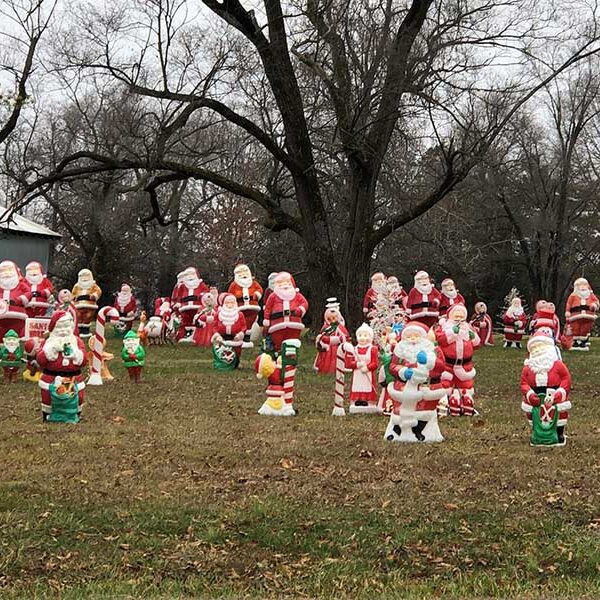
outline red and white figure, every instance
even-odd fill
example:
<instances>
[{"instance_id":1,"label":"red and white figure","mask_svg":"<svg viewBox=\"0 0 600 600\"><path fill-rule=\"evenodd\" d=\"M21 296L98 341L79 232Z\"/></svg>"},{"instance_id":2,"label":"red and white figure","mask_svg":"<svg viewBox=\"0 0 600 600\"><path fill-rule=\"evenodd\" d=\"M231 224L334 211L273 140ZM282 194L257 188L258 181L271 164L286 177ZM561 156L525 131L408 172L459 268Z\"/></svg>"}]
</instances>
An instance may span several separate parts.
<instances>
[{"instance_id":1,"label":"red and white figure","mask_svg":"<svg viewBox=\"0 0 600 600\"><path fill-rule=\"evenodd\" d=\"M24 355L26 362L25 368L23 372L23 379L27 381L38 383L40 378L41 374L37 360L37 355L41 347L43 340L42 338L34 337L25 340L23 347Z\"/></svg>"},{"instance_id":2,"label":"red and white figure","mask_svg":"<svg viewBox=\"0 0 600 600\"><path fill-rule=\"evenodd\" d=\"M340 306L336 298L328 298L324 315L324 322L320 331L316 339L317 354L312 368L319 374L333 374L336 370L336 359L338 347L350 338L349 333L345 326L345 322L340 310Z\"/></svg>"},{"instance_id":3,"label":"red and white figure","mask_svg":"<svg viewBox=\"0 0 600 600\"><path fill-rule=\"evenodd\" d=\"M30 302L31 296L29 285L22 277L19 269L13 261L5 260L0 263L0 340L11 329L15 331L19 337L23 337L25 328L25 321L27 317L26 308Z\"/></svg>"},{"instance_id":4,"label":"red and white figure","mask_svg":"<svg viewBox=\"0 0 600 600\"><path fill-rule=\"evenodd\" d=\"M565 316L566 322L573 340L572 350L585 351L589 350L589 340L592 329L597 318L600 304L589 283L586 278L577 278L574 283L573 291L569 296L566 303Z\"/></svg>"},{"instance_id":5,"label":"red and white figure","mask_svg":"<svg viewBox=\"0 0 600 600\"><path fill-rule=\"evenodd\" d=\"M529 338L527 345L530 357L525 361L521 376L520 386L523 397L521 408L526 414L531 426L532 421L532 408L540 405L540 416L542 420L551 421L554 417L554 411L558 411L557 430L559 446L564 446L566 442L564 430L568 420L568 412L571 408L569 397L571 385L571 375L565 364L558 358L553 337L540 330ZM540 396L545 397L543 403Z\"/></svg>"},{"instance_id":6,"label":"red and white figure","mask_svg":"<svg viewBox=\"0 0 600 600\"><path fill-rule=\"evenodd\" d=\"M194 330L193 319L195 315L202 306L201 301L202 294L209 291L209 287L199 276L197 269L190 267L184 271L181 279L181 283L177 292L178 296L176 306L181 319L180 327L177 335L178 341L192 342Z\"/></svg>"},{"instance_id":7,"label":"red and white figure","mask_svg":"<svg viewBox=\"0 0 600 600\"><path fill-rule=\"evenodd\" d=\"M475 349L480 345L480 338L467 321L467 309L462 305L455 305L447 312L447 317L437 330L436 335L440 348L445 358L447 369L452 376L451 382L452 392L449 397L448 408L450 416L457 416L461 415L472 416L476 413L474 406L474 380L476 373L472 360Z\"/></svg>"},{"instance_id":8,"label":"red and white figure","mask_svg":"<svg viewBox=\"0 0 600 600\"><path fill-rule=\"evenodd\" d=\"M243 346L245 349L254 346L250 340L250 335L252 327L257 319L260 311L260 301L263 295L263 288L253 277L251 270L246 264L238 264L234 269L234 280L229 287L228 292L234 295L240 310L244 316L246 323L246 328Z\"/></svg>"},{"instance_id":9,"label":"red and white figure","mask_svg":"<svg viewBox=\"0 0 600 600\"><path fill-rule=\"evenodd\" d=\"M202 296L201 300L202 304L202 308L194 317L194 324L196 328L193 339L195 345L203 347L210 347L212 343L211 341L215 331L214 325L217 312L217 302L214 295L210 292L206 292Z\"/></svg>"},{"instance_id":10,"label":"red and white figure","mask_svg":"<svg viewBox=\"0 0 600 600\"><path fill-rule=\"evenodd\" d=\"M345 353L344 364L345 369L352 371L352 376L349 399L350 401L349 414L358 414L362 413L375 414L381 413L378 403L378 396L376 374L378 367L378 353L377 346L373 343L374 335L373 329L364 322L356 331L357 344L353 346L349 341L342 345Z\"/></svg>"},{"instance_id":11,"label":"red and white figure","mask_svg":"<svg viewBox=\"0 0 600 600\"><path fill-rule=\"evenodd\" d=\"M246 322L243 314L239 309L236 298L233 294L223 293L220 299L221 303L217 311L213 326L215 330L210 341L214 344L223 345L233 348L238 357L240 356L246 328Z\"/></svg>"},{"instance_id":12,"label":"red and white figure","mask_svg":"<svg viewBox=\"0 0 600 600\"><path fill-rule=\"evenodd\" d=\"M303 319L308 309L308 301L297 289L290 273L286 272L279 272L273 282L274 288L264 307L263 329L271 338L275 351L279 352L283 342L292 339L299 339L304 329Z\"/></svg>"},{"instance_id":13,"label":"red and white figure","mask_svg":"<svg viewBox=\"0 0 600 600\"><path fill-rule=\"evenodd\" d=\"M371 285L364 296L363 303L363 314L368 317L370 313L374 310L376 304L379 296L386 295L388 292L385 274L381 272L376 272L371 277Z\"/></svg>"},{"instance_id":14,"label":"red and white figure","mask_svg":"<svg viewBox=\"0 0 600 600\"><path fill-rule=\"evenodd\" d=\"M85 399L85 385L82 370L86 363L86 349L84 343L76 333L75 321L70 313L62 311L56 311L51 317L48 337L43 343L37 354L37 361L42 372L38 383L41 393L42 414L45 421L52 411L51 404L51 398L49 386L59 379L72 379L78 386L79 408L81 412Z\"/></svg>"},{"instance_id":15,"label":"red and white figure","mask_svg":"<svg viewBox=\"0 0 600 600\"><path fill-rule=\"evenodd\" d=\"M103 385L102 374L102 365L104 349L106 344L105 331L105 327L107 320L116 321L119 319L119 312L113 307L108 306L101 308L98 312L94 336L93 357L88 385Z\"/></svg>"},{"instance_id":16,"label":"red and white figure","mask_svg":"<svg viewBox=\"0 0 600 600\"><path fill-rule=\"evenodd\" d=\"M76 309L77 317L77 324L80 336L85 338L91 335L90 330L91 324L95 319L98 307L98 302L101 296L102 291L95 281L92 272L88 269L81 269L78 274L78 280L72 290L73 301Z\"/></svg>"},{"instance_id":17,"label":"red and white figure","mask_svg":"<svg viewBox=\"0 0 600 600\"><path fill-rule=\"evenodd\" d=\"M401 284L396 276L389 276L386 281L388 296L391 302L400 308L405 310L405 305L407 297L407 292L403 288Z\"/></svg>"},{"instance_id":18,"label":"red and white figure","mask_svg":"<svg viewBox=\"0 0 600 600\"><path fill-rule=\"evenodd\" d=\"M171 293L170 299L173 310L177 312L179 308L179 303L182 293L182 284L186 271L185 269L177 274L176 278L176 282Z\"/></svg>"},{"instance_id":19,"label":"red and white figure","mask_svg":"<svg viewBox=\"0 0 600 600\"><path fill-rule=\"evenodd\" d=\"M120 290L117 294L113 305L119 314L119 320L122 325L122 328L125 332L131 330L132 324L136 317L137 309L137 301L132 292L131 286L127 283L123 283Z\"/></svg>"},{"instance_id":20,"label":"red and white figure","mask_svg":"<svg viewBox=\"0 0 600 600\"><path fill-rule=\"evenodd\" d=\"M443 441L437 420L437 409L440 399L447 394L445 386L429 386L431 375L436 368L439 360L434 343L428 336L427 327L420 322L411 322L406 325L402 332L400 340L395 346L389 370L396 380L388 385L388 391L392 404L389 421L383 438L388 441L409 442L439 442Z\"/></svg>"},{"instance_id":21,"label":"red and white figure","mask_svg":"<svg viewBox=\"0 0 600 600\"><path fill-rule=\"evenodd\" d=\"M474 311L470 321L471 326L478 336L479 337L481 346L494 346L493 333L493 323L487 311L487 305L483 302L480 301L475 304Z\"/></svg>"},{"instance_id":22,"label":"red and white figure","mask_svg":"<svg viewBox=\"0 0 600 600\"><path fill-rule=\"evenodd\" d=\"M454 281L450 278L445 278L441 283L439 312L440 316L445 316L451 307L457 304L461 304L466 305L465 299L459 292Z\"/></svg>"},{"instance_id":23,"label":"red and white figure","mask_svg":"<svg viewBox=\"0 0 600 600\"><path fill-rule=\"evenodd\" d=\"M528 318L522 305L521 298L516 297L511 300L510 305L502 317L504 328L504 348L508 348L512 347L520 349L523 336L525 334Z\"/></svg>"},{"instance_id":24,"label":"red and white figure","mask_svg":"<svg viewBox=\"0 0 600 600\"><path fill-rule=\"evenodd\" d=\"M271 272L268 277L267 286L264 290L263 302L263 306L266 305L268 298L272 293L274 288L274 280L275 278L278 274L278 272Z\"/></svg>"},{"instance_id":25,"label":"red and white figure","mask_svg":"<svg viewBox=\"0 0 600 600\"><path fill-rule=\"evenodd\" d=\"M409 292L406 301L406 307L411 321L418 321L424 324L428 327L432 327L438 321L440 302L440 294L435 288L427 272L423 271L419 271L415 274L414 281L414 286Z\"/></svg>"},{"instance_id":26,"label":"red and white figure","mask_svg":"<svg viewBox=\"0 0 600 600\"><path fill-rule=\"evenodd\" d=\"M28 304L26 310L28 317L35 318L44 317L47 313L50 307L50 300L54 289L52 284L43 271L42 265L38 262L33 261L27 264L25 270L25 277L30 289L31 299Z\"/></svg>"},{"instance_id":27,"label":"red and white figure","mask_svg":"<svg viewBox=\"0 0 600 600\"><path fill-rule=\"evenodd\" d=\"M539 300L535 306L536 311L533 315L530 324L530 328L533 333L542 328L549 329L551 330L555 341L559 341L561 328L559 319L556 313L556 309L554 303L543 300Z\"/></svg>"},{"instance_id":28,"label":"red and white figure","mask_svg":"<svg viewBox=\"0 0 600 600\"><path fill-rule=\"evenodd\" d=\"M172 313L171 298L169 297L160 297L154 300L154 311L153 316L156 316L167 322L170 318Z\"/></svg>"}]
</instances>

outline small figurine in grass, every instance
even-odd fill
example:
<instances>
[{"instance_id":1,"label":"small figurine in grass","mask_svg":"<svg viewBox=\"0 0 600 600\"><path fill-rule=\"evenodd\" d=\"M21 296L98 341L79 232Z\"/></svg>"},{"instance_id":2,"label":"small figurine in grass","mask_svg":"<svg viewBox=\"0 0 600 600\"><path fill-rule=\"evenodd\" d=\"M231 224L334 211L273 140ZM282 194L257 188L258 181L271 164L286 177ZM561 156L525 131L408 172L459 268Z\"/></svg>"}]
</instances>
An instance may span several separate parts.
<instances>
[{"instance_id":1,"label":"small figurine in grass","mask_svg":"<svg viewBox=\"0 0 600 600\"><path fill-rule=\"evenodd\" d=\"M3 370L3 378L5 383L16 383L18 380L19 372L22 365L23 353L21 348L19 336L15 331L11 329L4 335L0 349L0 364Z\"/></svg>"},{"instance_id":2,"label":"small figurine in grass","mask_svg":"<svg viewBox=\"0 0 600 600\"><path fill-rule=\"evenodd\" d=\"M125 334L123 341L123 347L121 355L124 365L128 371L130 379L136 383L140 383L141 379L141 372L145 364L145 350L141 345L139 337L135 331L131 330Z\"/></svg>"},{"instance_id":3,"label":"small figurine in grass","mask_svg":"<svg viewBox=\"0 0 600 600\"><path fill-rule=\"evenodd\" d=\"M329 298L326 305L326 309L324 313L324 323L316 339L317 355L314 362L313 369L320 374L333 374L336 370L336 356L339 345L344 343L350 336L340 311L340 306L336 298Z\"/></svg>"},{"instance_id":4,"label":"small figurine in grass","mask_svg":"<svg viewBox=\"0 0 600 600\"><path fill-rule=\"evenodd\" d=\"M494 346L493 335L493 323L487 311L487 305L483 302L476 302L474 309L474 313L471 318L470 323L472 327L479 337L481 346Z\"/></svg>"}]
</instances>

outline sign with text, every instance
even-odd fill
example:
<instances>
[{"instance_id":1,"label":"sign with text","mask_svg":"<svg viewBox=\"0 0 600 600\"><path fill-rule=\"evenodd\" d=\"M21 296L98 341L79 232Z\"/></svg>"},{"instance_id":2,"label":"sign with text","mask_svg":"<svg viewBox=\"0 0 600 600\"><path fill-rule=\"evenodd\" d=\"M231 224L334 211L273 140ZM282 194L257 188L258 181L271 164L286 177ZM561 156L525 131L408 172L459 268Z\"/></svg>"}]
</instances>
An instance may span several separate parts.
<instances>
[{"instance_id":1,"label":"sign with text","mask_svg":"<svg viewBox=\"0 0 600 600\"><path fill-rule=\"evenodd\" d=\"M50 318L27 318L25 322L25 338L38 338L45 339L47 333L49 328Z\"/></svg>"}]
</instances>

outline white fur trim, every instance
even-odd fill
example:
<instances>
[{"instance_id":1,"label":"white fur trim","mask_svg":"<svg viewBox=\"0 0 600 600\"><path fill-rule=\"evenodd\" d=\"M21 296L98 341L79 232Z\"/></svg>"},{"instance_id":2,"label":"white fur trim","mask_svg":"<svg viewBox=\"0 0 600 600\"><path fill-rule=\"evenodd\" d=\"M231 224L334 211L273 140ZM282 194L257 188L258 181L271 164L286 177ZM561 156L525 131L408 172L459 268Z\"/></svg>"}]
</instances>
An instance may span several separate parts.
<instances>
[{"instance_id":1,"label":"white fur trim","mask_svg":"<svg viewBox=\"0 0 600 600\"><path fill-rule=\"evenodd\" d=\"M332 415L337 417L341 416L345 416L345 411L343 407L336 406L333 408Z\"/></svg>"},{"instance_id":2,"label":"white fur trim","mask_svg":"<svg viewBox=\"0 0 600 600\"><path fill-rule=\"evenodd\" d=\"M294 329L302 331L305 327L303 323L293 322L281 322L283 323L278 323L269 327L268 332L271 333L282 330L287 328Z\"/></svg>"},{"instance_id":3,"label":"white fur trim","mask_svg":"<svg viewBox=\"0 0 600 600\"><path fill-rule=\"evenodd\" d=\"M301 340L297 339L289 339L291 340L286 340L284 343L288 346L299 348L301 347Z\"/></svg>"},{"instance_id":4,"label":"white fur trim","mask_svg":"<svg viewBox=\"0 0 600 600\"><path fill-rule=\"evenodd\" d=\"M522 402L521 405L522 412L523 411L527 413L531 413L533 409L533 407L529 404L525 402Z\"/></svg>"},{"instance_id":5,"label":"white fur trim","mask_svg":"<svg viewBox=\"0 0 600 600\"><path fill-rule=\"evenodd\" d=\"M554 405L555 409L559 411L559 412L563 412L571 410L572 406L571 402L568 400L561 402Z\"/></svg>"},{"instance_id":6,"label":"white fur trim","mask_svg":"<svg viewBox=\"0 0 600 600\"><path fill-rule=\"evenodd\" d=\"M28 317L27 316L25 312L15 312L10 310L8 311L2 315L2 319L17 319L24 320Z\"/></svg>"},{"instance_id":7,"label":"white fur trim","mask_svg":"<svg viewBox=\"0 0 600 600\"><path fill-rule=\"evenodd\" d=\"M351 414L381 414L382 410L376 405L362 406L355 406L354 404L350 404L348 411Z\"/></svg>"}]
</instances>

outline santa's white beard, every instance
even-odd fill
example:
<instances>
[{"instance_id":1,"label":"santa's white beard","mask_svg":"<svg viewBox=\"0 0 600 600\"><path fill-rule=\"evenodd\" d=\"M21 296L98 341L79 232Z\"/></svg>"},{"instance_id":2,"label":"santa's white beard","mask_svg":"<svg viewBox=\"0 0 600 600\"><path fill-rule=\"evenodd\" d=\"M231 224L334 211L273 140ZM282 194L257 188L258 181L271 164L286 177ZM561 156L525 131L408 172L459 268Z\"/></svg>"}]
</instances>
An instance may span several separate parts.
<instances>
[{"instance_id":1,"label":"santa's white beard","mask_svg":"<svg viewBox=\"0 0 600 600\"><path fill-rule=\"evenodd\" d=\"M219 320L226 326L231 326L237 321L239 314L239 310L237 307L233 309L229 309L222 307L219 311Z\"/></svg>"},{"instance_id":2,"label":"santa's white beard","mask_svg":"<svg viewBox=\"0 0 600 600\"><path fill-rule=\"evenodd\" d=\"M527 359L524 364L529 367L535 374L543 374L548 372L556 361L557 360L554 349L552 349L547 351L542 355Z\"/></svg>"},{"instance_id":3,"label":"santa's white beard","mask_svg":"<svg viewBox=\"0 0 600 600\"><path fill-rule=\"evenodd\" d=\"M457 297L458 293L456 289L452 289L454 290L443 290L444 295L445 295L449 298L454 299Z\"/></svg>"},{"instance_id":4,"label":"santa's white beard","mask_svg":"<svg viewBox=\"0 0 600 600\"><path fill-rule=\"evenodd\" d=\"M19 347L19 342L17 341L16 343L4 342L4 346L9 353L14 353Z\"/></svg>"},{"instance_id":5,"label":"santa's white beard","mask_svg":"<svg viewBox=\"0 0 600 600\"><path fill-rule=\"evenodd\" d=\"M507 309L507 314L511 317L516 317L518 318L523 316L524 315L524 311L522 307L517 308L509 307L508 311Z\"/></svg>"},{"instance_id":6,"label":"santa's white beard","mask_svg":"<svg viewBox=\"0 0 600 600\"><path fill-rule=\"evenodd\" d=\"M253 280L252 276L243 276L235 275L234 278L235 283L239 286L243 288L248 288L252 285L253 281Z\"/></svg>"},{"instance_id":7,"label":"santa's white beard","mask_svg":"<svg viewBox=\"0 0 600 600\"><path fill-rule=\"evenodd\" d=\"M186 280L185 279L184 284L188 289L192 290L196 289L199 285L200 284L200 280L201 279L197 278L193 280Z\"/></svg>"},{"instance_id":8,"label":"santa's white beard","mask_svg":"<svg viewBox=\"0 0 600 600\"><path fill-rule=\"evenodd\" d=\"M117 300L118 304L122 306L126 306L130 301L132 297L132 296L131 292L127 293L120 292L117 296Z\"/></svg>"},{"instance_id":9,"label":"santa's white beard","mask_svg":"<svg viewBox=\"0 0 600 600\"><path fill-rule=\"evenodd\" d=\"M591 294L591 290L590 289L586 289L584 290L578 290L575 292L578 297L584 300L587 300Z\"/></svg>"},{"instance_id":10,"label":"santa's white beard","mask_svg":"<svg viewBox=\"0 0 600 600\"><path fill-rule=\"evenodd\" d=\"M387 286L385 282L381 283L376 283L372 284L373 289L378 293L383 293L387 290Z\"/></svg>"},{"instance_id":11,"label":"santa's white beard","mask_svg":"<svg viewBox=\"0 0 600 600\"><path fill-rule=\"evenodd\" d=\"M293 300L297 292L293 287L283 289L277 289L273 291L281 300L285 301L289 301Z\"/></svg>"},{"instance_id":12,"label":"santa's white beard","mask_svg":"<svg viewBox=\"0 0 600 600\"><path fill-rule=\"evenodd\" d=\"M395 346L394 353L399 359L411 363L417 363L417 355L420 351L424 351L428 354L434 353L434 347L432 342L426 338L413 343L407 340L402 340Z\"/></svg>"},{"instance_id":13,"label":"santa's white beard","mask_svg":"<svg viewBox=\"0 0 600 600\"><path fill-rule=\"evenodd\" d=\"M62 350L62 348L65 344L69 344L73 348L77 348L77 337L72 333L68 335L61 336L52 332L49 336L48 341L52 341L52 345Z\"/></svg>"},{"instance_id":14,"label":"santa's white beard","mask_svg":"<svg viewBox=\"0 0 600 600\"><path fill-rule=\"evenodd\" d=\"M127 352L131 354L135 353L139 347L139 340L135 340L131 341L127 340L129 341L124 342L124 346Z\"/></svg>"},{"instance_id":15,"label":"santa's white beard","mask_svg":"<svg viewBox=\"0 0 600 600\"><path fill-rule=\"evenodd\" d=\"M17 287L19 283L19 278L17 273L9 277L5 276L0 279L0 288L4 290L11 290Z\"/></svg>"},{"instance_id":16,"label":"santa's white beard","mask_svg":"<svg viewBox=\"0 0 600 600\"><path fill-rule=\"evenodd\" d=\"M39 275L26 275L26 279L30 285L38 285L43 281L43 277L40 273Z\"/></svg>"},{"instance_id":17,"label":"santa's white beard","mask_svg":"<svg viewBox=\"0 0 600 600\"><path fill-rule=\"evenodd\" d=\"M433 284L429 283L427 284L419 284L415 285L415 287L421 294L428 295L430 294L433 288Z\"/></svg>"},{"instance_id":18,"label":"santa's white beard","mask_svg":"<svg viewBox=\"0 0 600 600\"><path fill-rule=\"evenodd\" d=\"M78 280L78 286L82 288L83 290L87 290L91 288L94 284L94 280L88 281L90 280Z\"/></svg>"}]
</instances>

